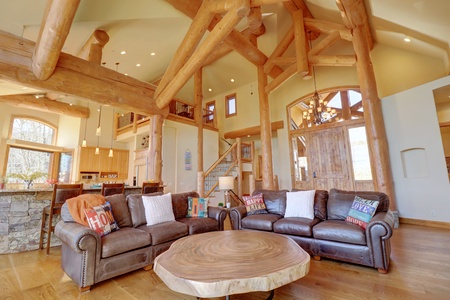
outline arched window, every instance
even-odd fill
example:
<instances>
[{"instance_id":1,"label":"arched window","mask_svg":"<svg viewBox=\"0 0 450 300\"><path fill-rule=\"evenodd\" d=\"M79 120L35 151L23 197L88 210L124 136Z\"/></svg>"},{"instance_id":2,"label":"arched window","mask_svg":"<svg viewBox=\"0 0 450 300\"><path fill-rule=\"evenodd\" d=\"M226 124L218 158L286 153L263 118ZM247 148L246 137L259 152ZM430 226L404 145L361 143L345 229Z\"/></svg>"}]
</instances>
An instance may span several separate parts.
<instances>
[{"instance_id":1,"label":"arched window","mask_svg":"<svg viewBox=\"0 0 450 300\"><path fill-rule=\"evenodd\" d=\"M45 183L47 179L52 178L52 166L54 165L55 153L54 147L56 139L56 128L53 126L40 120L24 117L13 117L10 130L8 148L7 175L9 179L9 183L22 183L30 180L36 183Z\"/></svg>"}]
</instances>

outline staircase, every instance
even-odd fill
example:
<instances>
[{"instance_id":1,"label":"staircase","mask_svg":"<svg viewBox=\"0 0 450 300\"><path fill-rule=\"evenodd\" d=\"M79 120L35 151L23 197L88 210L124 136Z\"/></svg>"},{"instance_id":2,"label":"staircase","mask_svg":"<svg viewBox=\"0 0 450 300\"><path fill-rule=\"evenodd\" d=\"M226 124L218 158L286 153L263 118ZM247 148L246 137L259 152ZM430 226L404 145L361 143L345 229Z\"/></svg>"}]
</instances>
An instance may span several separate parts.
<instances>
[{"instance_id":1,"label":"staircase","mask_svg":"<svg viewBox=\"0 0 450 300\"><path fill-rule=\"evenodd\" d=\"M236 179L235 189L237 189L237 197L230 197L232 204L238 204L242 197L242 166L244 162L253 162L254 147L253 143L242 143L239 137L222 156L205 172L198 172L198 181L197 185L199 194L205 197L213 197L215 193L223 193L218 188L219 183L218 181L220 176L232 176ZM236 150L240 149L240 151Z\"/></svg>"}]
</instances>

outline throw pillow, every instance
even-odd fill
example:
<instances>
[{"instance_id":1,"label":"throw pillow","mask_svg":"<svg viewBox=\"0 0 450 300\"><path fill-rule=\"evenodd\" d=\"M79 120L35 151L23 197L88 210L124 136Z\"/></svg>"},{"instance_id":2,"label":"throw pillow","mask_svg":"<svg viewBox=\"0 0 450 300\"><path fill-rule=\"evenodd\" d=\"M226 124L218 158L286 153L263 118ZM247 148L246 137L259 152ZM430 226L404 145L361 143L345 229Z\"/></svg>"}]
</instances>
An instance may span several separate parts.
<instances>
[{"instance_id":1,"label":"throw pillow","mask_svg":"<svg viewBox=\"0 0 450 300\"><path fill-rule=\"evenodd\" d=\"M208 217L208 199L202 198L188 197L188 211L186 217L191 218L191 217L206 218Z\"/></svg>"},{"instance_id":2,"label":"throw pillow","mask_svg":"<svg viewBox=\"0 0 450 300\"><path fill-rule=\"evenodd\" d=\"M147 196L143 195L142 198L145 210L145 214L147 225L148 226L170 221L175 221L174 214L172 208L172 200L171 193L170 193L159 196Z\"/></svg>"},{"instance_id":3,"label":"throw pillow","mask_svg":"<svg viewBox=\"0 0 450 300\"><path fill-rule=\"evenodd\" d=\"M90 208L84 209L85 214L90 228L97 232L101 236L107 235L113 231L119 230L119 227L114 219L111 206L109 202L105 202L104 204Z\"/></svg>"},{"instance_id":4,"label":"throw pillow","mask_svg":"<svg viewBox=\"0 0 450 300\"><path fill-rule=\"evenodd\" d=\"M362 197L355 196L353 203L347 217L346 217L345 221L351 223L358 225L364 229L366 228L368 223L374 215L379 204L379 201L363 199Z\"/></svg>"},{"instance_id":5,"label":"throw pillow","mask_svg":"<svg viewBox=\"0 0 450 300\"><path fill-rule=\"evenodd\" d=\"M251 196L243 196L243 198L247 212L247 215L264 214L268 213L267 212L265 203L264 202L263 195L262 193L260 194L255 194Z\"/></svg>"},{"instance_id":6,"label":"throw pillow","mask_svg":"<svg viewBox=\"0 0 450 300\"><path fill-rule=\"evenodd\" d=\"M286 192L287 200L286 209L284 217L298 217L310 219L314 219L314 204L315 190L307 190L309 191Z\"/></svg>"}]
</instances>

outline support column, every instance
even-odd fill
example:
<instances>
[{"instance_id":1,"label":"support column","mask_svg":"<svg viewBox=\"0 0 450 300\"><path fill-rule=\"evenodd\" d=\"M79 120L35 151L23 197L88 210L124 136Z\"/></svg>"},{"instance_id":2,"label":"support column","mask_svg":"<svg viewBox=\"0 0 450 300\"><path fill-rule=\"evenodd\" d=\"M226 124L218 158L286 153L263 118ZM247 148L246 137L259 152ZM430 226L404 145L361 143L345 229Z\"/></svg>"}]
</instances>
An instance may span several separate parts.
<instances>
[{"instance_id":1,"label":"support column","mask_svg":"<svg viewBox=\"0 0 450 300\"><path fill-rule=\"evenodd\" d=\"M199 175L201 174L203 175L203 121L202 117L203 115L203 110L202 103L203 105L202 84L202 66L194 75L194 98L195 103L194 108L194 117L196 125L198 129L197 142L197 171ZM197 191L202 198L204 194L204 184L201 185L199 181L204 182L204 179L202 180L198 177L197 185L198 189Z\"/></svg>"},{"instance_id":2,"label":"support column","mask_svg":"<svg viewBox=\"0 0 450 300\"><path fill-rule=\"evenodd\" d=\"M149 179L160 182L162 181L162 133L163 117L160 115L155 115L151 117L150 138L151 141L149 146L148 157L148 165Z\"/></svg>"},{"instance_id":3,"label":"support column","mask_svg":"<svg viewBox=\"0 0 450 300\"><path fill-rule=\"evenodd\" d=\"M386 193L390 199L390 209L394 211L397 210L388 148L388 144L384 124L382 112L381 102L378 95L375 76L370 56L370 51L363 25L353 28L353 44L357 59L357 69L362 98L367 138L372 169L372 174L375 190Z\"/></svg>"},{"instance_id":4,"label":"support column","mask_svg":"<svg viewBox=\"0 0 450 300\"><path fill-rule=\"evenodd\" d=\"M260 116L261 136L262 168L261 172L262 174L262 185L263 189L273 189L273 177L272 154L272 137L269 104L268 95L265 90L265 88L267 85L267 76L264 72L264 66L257 66L258 76L258 81L259 103Z\"/></svg>"}]
</instances>

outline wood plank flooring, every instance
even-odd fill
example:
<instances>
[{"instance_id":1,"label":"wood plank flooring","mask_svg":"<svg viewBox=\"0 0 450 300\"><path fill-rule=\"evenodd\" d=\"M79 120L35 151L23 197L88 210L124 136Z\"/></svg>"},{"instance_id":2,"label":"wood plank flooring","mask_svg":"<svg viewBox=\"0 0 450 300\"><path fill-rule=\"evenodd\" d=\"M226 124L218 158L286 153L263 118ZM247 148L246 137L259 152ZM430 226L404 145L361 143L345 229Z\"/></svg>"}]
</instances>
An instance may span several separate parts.
<instances>
[{"instance_id":1,"label":"wood plank flooring","mask_svg":"<svg viewBox=\"0 0 450 300\"><path fill-rule=\"evenodd\" d=\"M311 260L310 272L306 277L276 290L274 299L279 300L308 299L431 299L450 299L450 229L443 229L401 224L400 229L395 229L392 242L391 264L388 275L379 274L375 269L328 260L317 261ZM170 291L152 270L148 271L140 270L94 285L90 292L79 294L78 288L60 268L60 247L53 247L48 257L44 250L0 255L0 299L102 299L115 300L134 299L175 300L194 300L197 298ZM268 292L257 292L247 294L230 296L232 300L266 299ZM213 300L226 299L222 297Z\"/></svg>"}]
</instances>

